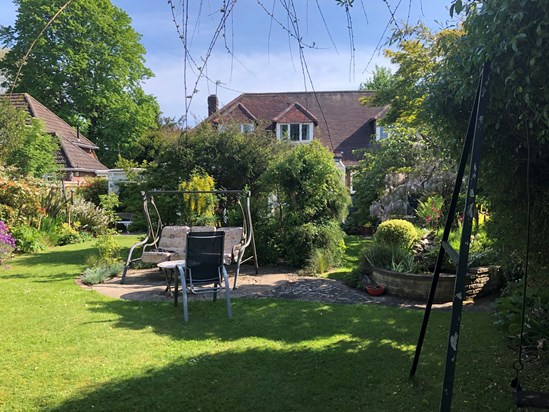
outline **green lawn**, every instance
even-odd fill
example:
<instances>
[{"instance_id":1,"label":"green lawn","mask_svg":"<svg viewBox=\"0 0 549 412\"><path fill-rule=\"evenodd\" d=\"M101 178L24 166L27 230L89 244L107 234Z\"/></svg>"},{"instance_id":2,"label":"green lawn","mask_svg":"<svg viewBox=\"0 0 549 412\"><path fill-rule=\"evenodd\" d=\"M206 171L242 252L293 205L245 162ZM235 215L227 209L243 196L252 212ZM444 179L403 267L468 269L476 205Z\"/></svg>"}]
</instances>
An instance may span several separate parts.
<instances>
[{"instance_id":1,"label":"green lawn","mask_svg":"<svg viewBox=\"0 0 549 412\"><path fill-rule=\"evenodd\" d=\"M373 305L345 305L265 300L234 300L233 319L228 321L224 302L193 302L190 306L190 322L184 325L182 308L169 303L131 302L111 299L77 286L74 279L84 267L84 257L92 251L92 242L56 248L44 253L19 257L11 262L11 269L0 271L0 355L0 411L54 410L59 411L193 410L340 411L426 411L438 409L449 319L449 313L433 312L422 358L416 379L410 381L408 373L423 312ZM495 330L489 313L464 313L454 397L454 411L513 411L508 385L511 378L512 357L501 334ZM127 247L136 240L135 236L119 236L120 241Z\"/></svg>"}]
</instances>

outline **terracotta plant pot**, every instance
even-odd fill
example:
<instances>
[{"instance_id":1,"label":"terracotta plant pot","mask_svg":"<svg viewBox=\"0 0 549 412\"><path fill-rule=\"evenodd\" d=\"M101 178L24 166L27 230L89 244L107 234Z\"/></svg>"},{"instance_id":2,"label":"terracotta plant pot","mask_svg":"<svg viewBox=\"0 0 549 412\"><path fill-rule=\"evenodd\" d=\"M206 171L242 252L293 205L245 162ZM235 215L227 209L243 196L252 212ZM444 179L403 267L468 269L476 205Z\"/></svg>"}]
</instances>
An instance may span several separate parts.
<instances>
[{"instance_id":1,"label":"terracotta plant pot","mask_svg":"<svg viewBox=\"0 0 549 412\"><path fill-rule=\"evenodd\" d=\"M375 284L377 285L367 285L366 288L367 293L373 296L377 296L382 295L385 291L385 285L379 284Z\"/></svg>"}]
</instances>

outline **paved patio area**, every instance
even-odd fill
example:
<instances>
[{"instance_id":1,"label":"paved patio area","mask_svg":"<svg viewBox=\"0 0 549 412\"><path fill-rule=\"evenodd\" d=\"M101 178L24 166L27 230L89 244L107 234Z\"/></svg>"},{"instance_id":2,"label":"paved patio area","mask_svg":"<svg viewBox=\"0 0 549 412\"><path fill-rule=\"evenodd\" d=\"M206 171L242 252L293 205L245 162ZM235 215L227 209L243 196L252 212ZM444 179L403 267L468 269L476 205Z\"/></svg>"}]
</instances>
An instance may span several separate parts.
<instances>
[{"instance_id":1,"label":"paved patio area","mask_svg":"<svg viewBox=\"0 0 549 412\"><path fill-rule=\"evenodd\" d=\"M237 290L232 290L232 298L269 298L329 303L354 304L378 304L410 308L425 309L425 302L404 299L386 294L379 296L370 296L364 291L351 288L337 280L312 277L299 276L290 269L281 267L261 267L257 276L252 266L243 265L238 280ZM111 297L128 300L157 301L173 301L172 295L165 292L166 284L163 273L156 268L140 270L129 270L125 284L120 284L120 277L115 277L102 284L90 286L83 285L78 279L77 282L83 287ZM464 302L464 310L489 310L495 297L491 296L474 301L470 300ZM451 302L432 305L436 309L451 310ZM210 295L189 295L190 300L205 299L211 299ZM228 267L231 287L234 281L234 268ZM219 293L219 298L223 300L223 294Z\"/></svg>"}]
</instances>

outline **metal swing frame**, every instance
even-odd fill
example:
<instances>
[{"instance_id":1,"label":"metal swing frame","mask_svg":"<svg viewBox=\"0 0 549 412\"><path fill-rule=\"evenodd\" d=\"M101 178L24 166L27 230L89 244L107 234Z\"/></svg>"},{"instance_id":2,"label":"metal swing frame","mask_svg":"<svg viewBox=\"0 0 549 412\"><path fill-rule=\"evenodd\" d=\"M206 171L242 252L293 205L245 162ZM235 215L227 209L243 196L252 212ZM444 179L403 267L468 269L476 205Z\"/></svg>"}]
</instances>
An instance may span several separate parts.
<instances>
[{"instance_id":1,"label":"metal swing frame","mask_svg":"<svg viewBox=\"0 0 549 412\"><path fill-rule=\"evenodd\" d=\"M147 227L147 234L143 240L135 244L130 248L123 272L121 281L122 285L125 281L128 269L136 262L141 260L141 256L134 258L134 253L139 249L144 251L150 248L157 248L164 225L157 206L154 199L154 195L161 194L204 194L223 195L240 196L238 203L241 209L243 217L243 240L240 244L237 256L235 260L236 268L233 289L237 289L237 283L241 265L253 259L255 268L255 273L259 274L259 268L251 212L251 192L243 190L223 190L201 191L167 190L154 190L147 192L141 191L142 199L142 205ZM251 244L252 252L248 257L244 258L246 250ZM156 218L154 224L151 216L151 212L155 212ZM244 205L241 203L244 199Z\"/></svg>"},{"instance_id":2,"label":"metal swing frame","mask_svg":"<svg viewBox=\"0 0 549 412\"><path fill-rule=\"evenodd\" d=\"M445 255L446 253L457 265L455 286L450 327L449 333L440 411L450 411L451 407L460 328L468 261L470 242L477 190L476 187L478 179L483 130L483 126L487 103L487 86L490 67L489 63L485 63L482 70L463 148L455 184L436 263L429 295L410 373L410 377L414 376L417 368L426 331ZM470 154L469 172L461 238L459 253L452 248L448 241L456 209L469 154Z\"/></svg>"},{"instance_id":3,"label":"metal swing frame","mask_svg":"<svg viewBox=\"0 0 549 412\"><path fill-rule=\"evenodd\" d=\"M483 126L487 105L487 90L490 65L487 61L483 66L463 148L451 202L449 209L439 252L434 270L432 283L410 373L410 378L415 375L417 368L443 261L446 253L457 265L455 287L444 374L440 411L449 412L451 408L456 363L463 302L465 295L465 284L474 211L483 135ZM523 367L521 360L522 340L522 330L519 351L519 360L513 365L517 374L511 384L514 403L519 407L549 408L549 393L541 392L523 390L519 381L519 373ZM455 213L459 194L469 154L470 158L468 181L461 240L459 253L454 250L448 242L453 217ZM522 316L522 327L524 327L525 300L523 301ZM527 274L526 274L524 295L525 299ZM528 209L528 233L530 222ZM527 251L529 243L529 232L528 234Z\"/></svg>"}]
</instances>

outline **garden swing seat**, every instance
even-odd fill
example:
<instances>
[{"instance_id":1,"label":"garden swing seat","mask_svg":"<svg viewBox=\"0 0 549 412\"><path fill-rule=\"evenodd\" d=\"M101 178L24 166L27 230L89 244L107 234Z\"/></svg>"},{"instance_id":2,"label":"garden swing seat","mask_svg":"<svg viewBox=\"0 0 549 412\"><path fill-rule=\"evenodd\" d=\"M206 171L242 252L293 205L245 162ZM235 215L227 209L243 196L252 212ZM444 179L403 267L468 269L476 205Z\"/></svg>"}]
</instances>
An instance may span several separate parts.
<instances>
[{"instance_id":1,"label":"garden swing seat","mask_svg":"<svg viewBox=\"0 0 549 412\"><path fill-rule=\"evenodd\" d=\"M549 393L536 391L523 390L517 378L511 382L512 392L514 402L517 407L525 407L534 408L549 409Z\"/></svg>"},{"instance_id":2,"label":"garden swing seat","mask_svg":"<svg viewBox=\"0 0 549 412\"><path fill-rule=\"evenodd\" d=\"M199 192L225 195L229 194L246 195L246 208L239 202L243 216L243 226L236 227L192 226L163 225L159 212L152 195L158 193L186 194L198 193L194 191L154 191L149 194L141 192L143 203L143 209L147 226L147 233L146 238L131 247L123 271L121 283L125 282L127 271L135 262L139 261L150 264L157 264L162 262L186 259L187 243L187 237L189 233L210 232L224 232L224 245L223 256L225 265L236 264L236 273L233 288L237 288L237 281L241 264L253 258L255 265L255 270L257 275L258 268L249 201L250 193L239 190L219 191ZM252 244L252 255L245 259L244 255L246 250ZM157 216L153 225L152 215ZM141 254L137 256L140 248Z\"/></svg>"}]
</instances>

